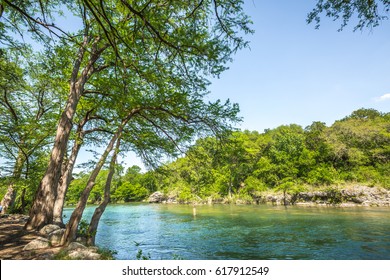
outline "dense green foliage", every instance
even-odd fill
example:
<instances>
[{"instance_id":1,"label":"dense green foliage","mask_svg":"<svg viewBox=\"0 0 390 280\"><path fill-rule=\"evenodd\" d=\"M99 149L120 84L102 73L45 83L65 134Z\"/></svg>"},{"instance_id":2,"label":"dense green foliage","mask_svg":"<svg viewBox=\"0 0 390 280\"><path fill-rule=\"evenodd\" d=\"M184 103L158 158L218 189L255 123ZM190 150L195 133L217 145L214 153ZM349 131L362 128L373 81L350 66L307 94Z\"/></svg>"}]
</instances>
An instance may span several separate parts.
<instances>
[{"instance_id":1,"label":"dense green foliage","mask_svg":"<svg viewBox=\"0 0 390 280\"><path fill-rule=\"evenodd\" d=\"M87 201L98 202L105 196L98 191L111 172L99 174L104 164L113 154L113 142L121 142L119 154L132 150L149 165L156 165L163 156L177 156L197 138L209 135L222 135L239 121L237 104L219 100L213 101L206 100L210 77L218 77L226 68L236 51L247 46L248 42L243 36L252 32L250 19L243 11L243 1L218 0L195 2L169 1L131 1L123 0L101 1L90 0L26 1L14 1L2 0L0 4L0 54L11 52L12 56L21 55L26 63L19 68L14 58L10 59L10 65L2 55L1 68L6 70L4 77L0 77L2 87L6 92L0 106L3 126L10 116L16 121L10 123L16 126L0 132L0 149L12 154L8 174L0 174L9 178L3 187L8 189L3 204L12 205L17 190L16 182L31 161L23 146L31 141L40 143L47 138L52 148L47 160L46 171L35 174L43 179L29 188L35 194L26 228L39 229L60 217L64 195L69 185L75 163L81 146L99 147L104 149L91 174L78 176L72 185L74 191L69 193L68 199L78 205L67 226L66 236L62 242L71 242ZM25 95L20 89L24 87L24 81L41 81L47 88L38 90L38 103L32 103L28 109L37 110L39 118L31 122L19 116L16 110ZM139 182L119 184L113 191L112 200L127 201L144 197L148 194ZM27 42L33 42L34 48L31 55L24 51L28 46ZM44 131L43 127L48 129L44 139L34 133ZM42 152L44 145L33 145L35 152ZM37 72L33 75L24 73L29 66ZM27 138L20 138L18 127ZM42 107L47 101L50 109L54 112ZM69 25L70 20L76 24Z\"/></svg>"},{"instance_id":2,"label":"dense green foliage","mask_svg":"<svg viewBox=\"0 0 390 280\"><path fill-rule=\"evenodd\" d=\"M251 200L262 192L270 190L286 192L297 192L308 186L317 187L338 185L350 182L373 186L390 187L390 113L381 113L372 109L359 109L344 119L337 121L329 127L320 122L314 122L306 128L293 124L266 130L264 133L245 131L234 131L228 141L220 142L211 137L200 139L187 152L185 156L155 170L144 174L136 167L129 168L125 175L120 177L113 192L113 201L122 202L141 200L155 190L159 190L181 202L190 202L210 199L217 201L226 198L238 198Z\"/></svg>"},{"instance_id":3,"label":"dense green foliage","mask_svg":"<svg viewBox=\"0 0 390 280\"><path fill-rule=\"evenodd\" d=\"M302 185L330 185L342 182L353 181L389 187L389 115L370 110L362 109L329 127L317 122L304 129L297 125L284 126L263 132L230 132L240 120L238 104L233 104L229 101L208 101L207 96L210 77L217 77L224 71L237 50L247 47L248 42L243 36L252 33L250 20L243 10L243 1L217 0L199 1L139 1L117 0L105 1L89 0L17 1L1 0L0 6L0 159L5 162L0 171L0 192L2 203L14 211L25 212L30 208L30 216L25 229L39 229L61 217L64 198L67 191L67 203L78 204L68 223L61 244L68 244L74 240L86 203L101 203L94 220L97 224L108 202L127 202L145 199L152 191L160 190L181 202L209 199L216 200L237 197L250 199L268 188L285 192L298 191ZM388 11L388 1L342 1L321 1L309 16L309 21L319 21L319 15L324 11L333 18L342 13L345 24L356 11L361 19L357 27L375 26L383 17L377 13L378 2ZM98 147L104 150L91 172L76 174L70 184L77 156L82 146ZM122 175L120 166L112 179L117 154L133 151L153 170L143 174L139 168L131 167ZM69 22L59 19L65 15L79 24L70 30ZM156 168L165 158L178 158L175 162ZM110 170L102 168L111 156ZM26 41L36 44L33 51Z\"/></svg>"},{"instance_id":4,"label":"dense green foliage","mask_svg":"<svg viewBox=\"0 0 390 280\"><path fill-rule=\"evenodd\" d=\"M133 166L127 169L125 173L122 172L123 168L118 165L111 185L111 201L117 203L144 200L150 193L150 192L155 190L155 185L150 175L151 173L142 174L139 166ZM82 192L90 175L87 173L81 173L76 175L70 186L67 195L67 203L73 205L77 203ZM95 204L101 202L103 199L104 193L105 181L109 171L106 169L100 172L96 180L95 185L89 197L88 202Z\"/></svg>"},{"instance_id":5,"label":"dense green foliage","mask_svg":"<svg viewBox=\"0 0 390 280\"><path fill-rule=\"evenodd\" d=\"M48 146L51 142L63 97L65 94L58 73L55 69L55 59L47 53L31 54L29 48L24 47L24 56L10 50L0 49L0 158L5 163L0 166L0 198L6 193L8 187L12 186L15 192L15 204L11 206L10 211L25 212L31 204L37 186L45 169L49 151ZM49 82L46 77L50 74L52 78Z\"/></svg>"}]
</instances>

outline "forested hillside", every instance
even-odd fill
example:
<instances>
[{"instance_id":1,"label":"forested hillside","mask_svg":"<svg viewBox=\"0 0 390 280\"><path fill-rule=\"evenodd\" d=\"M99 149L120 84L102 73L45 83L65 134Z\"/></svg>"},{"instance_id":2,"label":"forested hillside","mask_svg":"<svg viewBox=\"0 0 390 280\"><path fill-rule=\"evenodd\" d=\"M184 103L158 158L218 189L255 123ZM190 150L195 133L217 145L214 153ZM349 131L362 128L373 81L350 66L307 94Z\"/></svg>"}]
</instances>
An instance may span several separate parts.
<instances>
[{"instance_id":1,"label":"forested hillside","mask_svg":"<svg viewBox=\"0 0 390 280\"><path fill-rule=\"evenodd\" d=\"M223 142L211 137L200 139L187 151L186 155L173 162L146 173L141 173L141 169L135 165L122 175L118 174L114 179L112 190L112 202L124 202L142 200L153 192L158 190L182 202L206 201L211 199L214 201L243 199L249 201L263 192L278 191L293 193L310 188L322 188L328 186L342 186L350 183L362 185L390 188L390 113L382 113L372 109L359 109L350 115L328 127L323 122L315 122L304 128L295 124L281 126L261 133L254 131L235 131ZM72 182L68 195L68 203L76 202L89 174L81 174ZM99 202L103 195L105 173L102 171L90 198L91 203Z\"/></svg>"}]
</instances>

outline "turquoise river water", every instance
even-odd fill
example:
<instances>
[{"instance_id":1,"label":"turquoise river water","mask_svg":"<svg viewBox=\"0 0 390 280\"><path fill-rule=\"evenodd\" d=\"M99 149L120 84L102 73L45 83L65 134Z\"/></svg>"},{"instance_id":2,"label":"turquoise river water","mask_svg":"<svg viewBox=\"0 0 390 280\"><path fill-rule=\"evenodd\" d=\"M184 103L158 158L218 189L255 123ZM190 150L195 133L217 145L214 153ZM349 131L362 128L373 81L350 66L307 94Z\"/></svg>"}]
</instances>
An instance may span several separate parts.
<instances>
[{"instance_id":1,"label":"turquoise river water","mask_svg":"<svg viewBox=\"0 0 390 280\"><path fill-rule=\"evenodd\" d=\"M326 259L390 259L390 208L367 208L355 207L347 208L325 207L292 207L257 205L204 205L196 207L197 216L193 217L192 206L185 205L139 204L109 205L101 219L96 238L97 245L116 251L116 259L135 259L139 249L152 259L215 259ZM84 217L87 221L93 212L94 207L87 207ZM63 211L66 217L70 216L72 209L67 208Z\"/></svg>"}]
</instances>

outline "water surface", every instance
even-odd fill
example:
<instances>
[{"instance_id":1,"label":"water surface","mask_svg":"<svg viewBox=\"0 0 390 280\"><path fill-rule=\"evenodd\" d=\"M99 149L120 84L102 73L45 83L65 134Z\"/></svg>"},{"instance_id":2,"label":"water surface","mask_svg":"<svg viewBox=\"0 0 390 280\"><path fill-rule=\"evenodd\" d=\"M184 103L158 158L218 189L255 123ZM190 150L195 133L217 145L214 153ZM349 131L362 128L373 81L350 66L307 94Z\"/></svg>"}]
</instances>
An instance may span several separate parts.
<instances>
[{"instance_id":1,"label":"water surface","mask_svg":"<svg viewBox=\"0 0 390 280\"><path fill-rule=\"evenodd\" d=\"M116 259L135 259L138 250L142 249L144 255L149 255L153 259L346 259L390 259L390 208L363 208L359 207L347 208L323 207L291 207L259 205L211 205L197 206L197 217L192 216L192 206L181 205L141 204L109 205L100 221L96 241L99 246L117 251ZM95 207L87 207L84 218L89 220ZM73 209L65 209L64 214L69 217Z\"/></svg>"}]
</instances>

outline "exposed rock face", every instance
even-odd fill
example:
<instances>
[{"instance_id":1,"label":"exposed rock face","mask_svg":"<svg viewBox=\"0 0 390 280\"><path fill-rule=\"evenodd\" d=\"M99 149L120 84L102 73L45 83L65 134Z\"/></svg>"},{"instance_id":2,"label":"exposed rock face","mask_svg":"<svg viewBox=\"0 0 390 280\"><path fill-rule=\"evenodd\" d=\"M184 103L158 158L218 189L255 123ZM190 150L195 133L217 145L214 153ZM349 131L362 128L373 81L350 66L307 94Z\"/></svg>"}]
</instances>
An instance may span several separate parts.
<instances>
[{"instance_id":1,"label":"exposed rock face","mask_svg":"<svg viewBox=\"0 0 390 280\"><path fill-rule=\"evenodd\" d=\"M170 194L172 195L168 195L168 197L161 202L165 203L177 203L177 194Z\"/></svg>"},{"instance_id":2,"label":"exposed rock face","mask_svg":"<svg viewBox=\"0 0 390 280\"><path fill-rule=\"evenodd\" d=\"M150 195L147 201L150 203L159 203L163 202L164 198L165 198L163 194L164 193L162 193L158 191Z\"/></svg>"},{"instance_id":3,"label":"exposed rock face","mask_svg":"<svg viewBox=\"0 0 390 280\"><path fill-rule=\"evenodd\" d=\"M50 243L48 239L40 237L38 237L38 238L32 241L26 245L23 249L25 251L41 249L45 249L50 247Z\"/></svg>"},{"instance_id":4,"label":"exposed rock face","mask_svg":"<svg viewBox=\"0 0 390 280\"><path fill-rule=\"evenodd\" d=\"M308 191L291 194L287 192L285 196L283 193L261 193L252 197L254 201L248 201L240 199L235 200L233 203L240 204L262 204L285 205L333 205L345 207L352 206L390 206L390 191L383 188L363 186L356 185L356 186L343 188L332 186L326 189ZM160 192L156 192L151 195L147 201L151 203L189 203L178 200L178 194L176 193L165 195ZM226 198L217 199L209 198L204 203L212 204L215 203L232 203L232 201Z\"/></svg>"},{"instance_id":5,"label":"exposed rock face","mask_svg":"<svg viewBox=\"0 0 390 280\"><path fill-rule=\"evenodd\" d=\"M360 201L362 205L367 206L390 206L390 191L381 188L377 188L363 187L361 186L354 189L355 192L353 197L356 201Z\"/></svg>"},{"instance_id":6,"label":"exposed rock face","mask_svg":"<svg viewBox=\"0 0 390 280\"><path fill-rule=\"evenodd\" d=\"M321 205L331 205L351 206L355 205L368 206L390 206L390 191L382 188L362 186L355 186L344 189L338 188L329 188L328 190L301 192L293 195L289 194L286 195L286 204L295 204L302 205L306 204ZM284 204L284 198L283 194L268 194L257 198L258 203L270 203L278 205Z\"/></svg>"}]
</instances>

